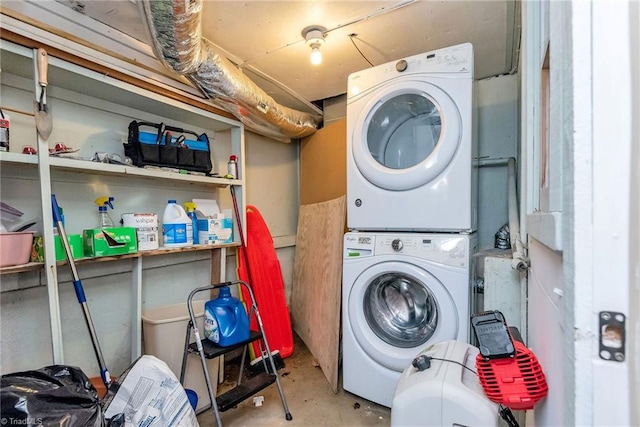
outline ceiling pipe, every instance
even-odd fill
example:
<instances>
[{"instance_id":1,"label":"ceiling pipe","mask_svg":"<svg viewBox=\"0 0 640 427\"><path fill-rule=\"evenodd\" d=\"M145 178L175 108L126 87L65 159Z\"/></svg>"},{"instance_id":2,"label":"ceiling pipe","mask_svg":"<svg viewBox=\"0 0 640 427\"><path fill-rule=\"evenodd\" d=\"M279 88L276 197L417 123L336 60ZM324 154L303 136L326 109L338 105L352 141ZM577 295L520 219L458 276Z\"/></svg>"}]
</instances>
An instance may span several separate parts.
<instances>
[{"instance_id":1,"label":"ceiling pipe","mask_svg":"<svg viewBox=\"0 0 640 427\"><path fill-rule=\"evenodd\" d=\"M202 17L202 0L142 0L140 4L149 30L155 53L167 68L185 76L219 107L234 114L249 130L281 141L286 142L313 134L321 120L321 116L302 112L280 105L270 96L245 75L207 40L202 37L201 25Z\"/></svg>"}]
</instances>

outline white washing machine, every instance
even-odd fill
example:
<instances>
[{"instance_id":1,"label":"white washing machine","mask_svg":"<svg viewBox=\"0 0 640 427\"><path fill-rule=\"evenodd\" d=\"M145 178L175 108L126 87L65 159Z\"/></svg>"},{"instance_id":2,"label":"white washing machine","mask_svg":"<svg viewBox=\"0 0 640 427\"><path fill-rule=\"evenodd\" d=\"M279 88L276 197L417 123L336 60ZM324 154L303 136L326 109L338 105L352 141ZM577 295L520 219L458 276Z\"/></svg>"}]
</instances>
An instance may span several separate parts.
<instances>
[{"instance_id":1,"label":"white washing machine","mask_svg":"<svg viewBox=\"0 0 640 427\"><path fill-rule=\"evenodd\" d=\"M476 248L476 235L405 233L381 233L351 232L344 236L342 304L343 338L343 388L347 391L384 406L391 407L395 389L401 374L417 354L429 345L448 340L469 341L470 297L472 256Z\"/></svg>"},{"instance_id":2,"label":"white washing machine","mask_svg":"<svg viewBox=\"0 0 640 427\"><path fill-rule=\"evenodd\" d=\"M348 79L347 106L347 200L348 228L354 230L380 230L466 232L475 231L477 223L477 169L471 160L477 156L475 130L473 90L473 47L467 43L391 62L351 74Z\"/></svg>"}]
</instances>

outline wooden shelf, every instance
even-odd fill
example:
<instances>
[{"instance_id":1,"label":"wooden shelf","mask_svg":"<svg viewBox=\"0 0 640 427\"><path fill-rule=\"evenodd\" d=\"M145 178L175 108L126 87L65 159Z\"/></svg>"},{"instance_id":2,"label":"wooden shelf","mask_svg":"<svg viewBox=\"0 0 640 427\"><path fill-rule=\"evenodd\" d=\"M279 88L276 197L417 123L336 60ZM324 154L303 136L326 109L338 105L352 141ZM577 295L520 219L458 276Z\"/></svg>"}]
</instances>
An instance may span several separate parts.
<instances>
[{"instance_id":1,"label":"wooden shelf","mask_svg":"<svg viewBox=\"0 0 640 427\"><path fill-rule=\"evenodd\" d=\"M227 187L230 185L242 185L242 181L238 179L230 179L219 177L208 176L162 170L157 168L141 168L133 166L129 166L96 162L86 160L63 157L51 156L49 162L52 170L62 170L78 172L84 172L96 175L107 175L120 176L125 175L143 178L178 181L218 187ZM0 162L4 164L19 164L38 165L38 156L18 153L4 152L0 152Z\"/></svg>"},{"instance_id":2,"label":"wooden shelf","mask_svg":"<svg viewBox=\"0 0 640 427\"><path fill-rule=\"evenodd\" d=\"M50 158L50 165L53 170L64 170L80 172L85 171L94 175L127 175L153 179L171 180L208 185L219 187L226 187L230 185L240 185L242 180L197 175L185 173L169 172L164 170L153 168L141 168L133 166L129 166L96 162L62 157L56 157L54 156Z\"/></svg>"},{"instance_id":3,"label":"wooden shelf","mask_svg":"<svg viewBox=\"0 0 640 427\"><path fill-rule=\"evenodd\" d=\"M136 253L116 256L94 257L85 257L74 260L76 265L86 264L100 262L105 262L117 260L144 257L149 257L184 252L189 252L209 250L213 250L223 248L239 247L240 243L234 243L211 245L196 245L188 247L174 248L160 248L156 250L146 251L141 251ZM40 262L30 262L30 263L19 265L0 268L0 275L19 273L39 270L44 267L44 263ZM66 265L68 261L59 261L56 263L57 267Z\"/></svg>"},{"instance_id":4,"label":"wooden shelf","mask_svg":"<svg viewBox=\"0 0 640 427\"><path fill-rule=\"evenodd\" d=\"M44 263L40 262L28 262L30 263L20 265L4 267L0 268L0 275L18 273L34 271L44 268Z\"/></svg>"}]
</instances>

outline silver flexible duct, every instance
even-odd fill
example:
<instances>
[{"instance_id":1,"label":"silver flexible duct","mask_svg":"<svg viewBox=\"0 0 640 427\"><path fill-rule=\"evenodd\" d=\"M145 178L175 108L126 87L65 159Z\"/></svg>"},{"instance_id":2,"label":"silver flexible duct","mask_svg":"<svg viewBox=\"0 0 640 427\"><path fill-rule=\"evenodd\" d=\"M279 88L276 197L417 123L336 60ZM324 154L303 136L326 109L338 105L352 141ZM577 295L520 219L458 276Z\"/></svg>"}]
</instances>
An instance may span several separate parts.
<instances>
[{"instance_id":1,"label":"silver flexible duct","mask_svg":"<svg viewBox=\"0 0 640 427\"><path fill-rule=\"evenodd\" d=\"M217 50L208 40L202 38L201 31L202 9L202 0L142 0L141 4L150 32L155 53L165 66L189 79L209 97L215 105L235 115L251 131L288 143L293 138L300 138L313 134L317 129L320 117L279 105L275 100L260 88Z\"/></svg>"}]
</instances>

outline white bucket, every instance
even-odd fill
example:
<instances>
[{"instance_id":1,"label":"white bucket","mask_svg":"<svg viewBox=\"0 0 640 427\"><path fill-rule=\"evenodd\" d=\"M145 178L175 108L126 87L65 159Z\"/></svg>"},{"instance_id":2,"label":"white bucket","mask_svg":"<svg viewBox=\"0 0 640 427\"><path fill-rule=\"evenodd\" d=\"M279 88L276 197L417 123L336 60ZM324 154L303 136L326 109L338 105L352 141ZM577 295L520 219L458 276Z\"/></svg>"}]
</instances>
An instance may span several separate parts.
<instances>
[{"instance_id":1,"label":"white bucket","mask_svg":"<svg viewBox=\"0 0 640 427\"><path fill-rule=\"evenodd\" d=\"M123 226L136 228L138 251L154 250L159 248L158 219L157 215L153 213L127 213L122 215Z\"/></svg>"}]
</instances>

